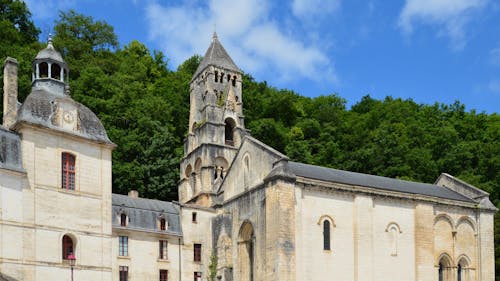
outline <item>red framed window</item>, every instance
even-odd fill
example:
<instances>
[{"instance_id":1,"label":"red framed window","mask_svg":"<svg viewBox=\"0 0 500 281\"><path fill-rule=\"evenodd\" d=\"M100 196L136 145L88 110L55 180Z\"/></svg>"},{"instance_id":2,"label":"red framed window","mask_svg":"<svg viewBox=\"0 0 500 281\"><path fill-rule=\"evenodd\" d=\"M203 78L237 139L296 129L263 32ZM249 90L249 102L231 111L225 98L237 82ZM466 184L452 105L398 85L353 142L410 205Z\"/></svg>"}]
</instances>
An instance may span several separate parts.
<instances>
[{"instance_id":1,"label":"red framed window","mask_svg":"<svg viewBox=\"0 0 500 281\"><path fill-rule=\"evenodd\" d=\"M166 221L163 217L161 220L160 218L160 230L165 231L166 229Z\"/></svg>"},{"instance_id":2,"label":"red framed window","mask_svg":"<svg viewBox=\"0 0 500 281\"><path fill-rule=\"evenodd\" d=\"M196 262L200 262L201 260L201 246L203 245L199 244L194 244L194 261Z\"/></svg>"},{"instance_id":3,"label":"red framed window","mask_svg":"<svg viewBox=\"0 0 500 281\"><path fill-rule=\"evenodd\" d=\"M65 189L71 190L75 190L75 167L76 157L73 155L69 153L64 152L63 154L62 152L62 188Z\"/></svg>"},{"instance_id":4,"label":"red framed window","mask_svg":"<svg viewBox=\"0 0 500 281\"><path fill-rule=\"evenodd\" d=\"M127 215L124 213L123 212L120 216L120 224L123 228L124 227L127 225Z\"/></svg>"},{"instance_id":5,"label":"red framed window","mask_svg":"<svg viewBox=\"0 0 500 281\"><path fill-rule=\"evenodd\" d=\"M128 256L128 236L119 236L119 256Z\"/></svg>"},{"instance_id":6,"label":"red framed window","mask_svg":"<svg viewBox=\"0 0 500 281\"><path fill-rule=\"evenodd\" d=\"M201 279L202 277L202 273L200 272L194 272L194 281L199 281L203 280Z\"/></svg>"},{"instance_id":7,"label":"red framed window","mask_svg":"<svg viewBox=\"0 0 500 281\"><path fill-rule=\"evenodd\" d=\"M159 279L159 281L168 281L168 270L160 270Z\"/></svg>"},{"instance_id":8,"label":"red framed window","mask_svg":"<svg viewBox=\"0 0 500 281\"><path fill-rule=\"evenodd\" d=\"M168 241L166 240L159 240L159 258L162 259L168 259Z\"/></svg>"},{"instance_id":9,"label":"red framed window","mask_svg":"<svg viewBox=\"0 0 500 281\"><path fill-rule=\"evenodd\" d=\"M128 281L128 266L119 266L119 281Z\"/></svg>"},{"instance_id":10,"label":"red framed window","mask_svg":"<svg viewBox=\"0 0 500 281\"><path fill-rule=\"evenodd\" d=\"M64 259L68 259L69 255L73 253L74 253L73 241L68 235L64 235L62 241L62 258Z\"/></svg>"}]
</instances>

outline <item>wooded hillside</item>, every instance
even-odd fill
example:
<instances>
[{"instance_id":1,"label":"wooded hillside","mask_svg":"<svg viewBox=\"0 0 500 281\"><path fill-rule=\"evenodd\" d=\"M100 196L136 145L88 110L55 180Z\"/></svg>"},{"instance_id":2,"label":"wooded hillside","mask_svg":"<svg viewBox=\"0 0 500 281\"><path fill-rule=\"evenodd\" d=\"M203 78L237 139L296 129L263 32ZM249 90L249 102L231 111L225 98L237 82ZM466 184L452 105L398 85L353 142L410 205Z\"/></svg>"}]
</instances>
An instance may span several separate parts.
<instances>
[{"instance_id":1,"label":"wooded hillside","mask_svg":"<svg viewBox=\"0 0 500 281\"><path fill-rule=\"evenodd\" d=\"M458 101L448 105L436 103L418 104L411 100L388 97L383 100L376 100L367 95L350 108L346 108L346 101L337 94L322 95L314 98L305 97L292 91L273 87L264 82L255 81L250 75L245 74L243 84L243 101L247 127L253 136L289 156L291 160L365 173L431 183L444 171L491 193L490 198L496 206L500 206L500 117L498 113L487 114L468 109ZM179 161L182 155L182 144L188 128L189 94L189 82L201 59L196 54L174 70L168 67L168 54L150 50L142 43L134 41L120 47L112 26L73 11L62 12L55 24L54 45L63 55L70 68L71 97L91 108L102 121L111 140L119 145L113 154L113 193L123 193L136 188L142 196L166 200L177 200L176 185L179 178ZM0 60L9 56L17 58L20 66L19 97L21 103L29 93L31 85L31 61L46 44L38 41L39 31L32 21L24 2L12 1L0 1ZM500 218L496 216L497 271L500 267Z\"/></svg>"}]
</instances>

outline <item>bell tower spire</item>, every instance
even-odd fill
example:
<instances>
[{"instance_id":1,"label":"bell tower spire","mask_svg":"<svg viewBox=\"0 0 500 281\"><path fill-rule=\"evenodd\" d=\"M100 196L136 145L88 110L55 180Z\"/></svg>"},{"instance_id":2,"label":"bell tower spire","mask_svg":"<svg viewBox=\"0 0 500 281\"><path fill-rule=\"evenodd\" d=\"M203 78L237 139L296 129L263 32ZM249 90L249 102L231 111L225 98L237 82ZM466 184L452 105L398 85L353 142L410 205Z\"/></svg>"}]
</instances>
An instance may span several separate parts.
<instances>
[{"instance_id":1,"label":"bell tower spire","mask_svg":"<svg viewBox=\"0 0 500 281\"><path fill-rule=\"evenodd\" d=\"M211 43L203 59L194 74L190 84L190 110L188 134L184 147L184 158L181 164L181 182L179 188L179 199L182 203L194 201L202 195L215 194L221 182L241 143L243 137L247 132L244 125L244 119L242 107L242 73L219 41L218 34L213 32Z\"/></svg>"}]
</instances>

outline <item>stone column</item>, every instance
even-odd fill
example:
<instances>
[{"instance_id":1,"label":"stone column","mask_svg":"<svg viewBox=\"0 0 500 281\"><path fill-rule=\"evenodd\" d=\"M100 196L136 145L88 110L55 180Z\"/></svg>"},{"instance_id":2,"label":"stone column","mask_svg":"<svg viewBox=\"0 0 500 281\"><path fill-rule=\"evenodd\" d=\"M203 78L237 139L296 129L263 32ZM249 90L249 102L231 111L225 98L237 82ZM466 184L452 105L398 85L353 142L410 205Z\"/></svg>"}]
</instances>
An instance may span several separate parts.
<instances>
[{"instance_id":1,"label":"stone column","mask_svg":"<svg viewBox=\"0 0 500 281\"><path fill-rule=\"evenodd\" d=\"M354 200L354 243L355 251L354 255L355 263L355 268L354 279L357 281L364 281L373 280L374 276L373 261L373 199L368 196L357 195Z\"/></svg>"},{"instance_id":2,"label":"stone column","mask_svg":"<svg viewBox=\"0 0 500 281\"><path fill-rule=\"evenodd\" d=\"M420 203L415 206L415 230L414 228L415 236L415 259L416 281L422 281L437 280L437 269L434 265L435 262L434 257L434 232L433 228L434 222L433 206L429 204ZM445 269L443 273L446 274L447 270Z\"/></svg>"}]
</instances>

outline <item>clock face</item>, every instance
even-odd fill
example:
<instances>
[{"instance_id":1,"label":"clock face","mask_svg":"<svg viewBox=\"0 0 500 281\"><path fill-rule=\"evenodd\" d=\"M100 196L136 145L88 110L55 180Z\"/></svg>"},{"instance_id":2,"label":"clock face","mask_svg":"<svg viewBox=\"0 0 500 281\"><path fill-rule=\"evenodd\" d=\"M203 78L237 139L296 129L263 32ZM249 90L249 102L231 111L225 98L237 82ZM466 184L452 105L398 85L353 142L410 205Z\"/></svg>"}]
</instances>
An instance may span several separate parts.
<instances>
[{"instance_id":1,"label":"clock face","mask_svg":"<svg viewBox=\"0 0 500 281\"><path fill-rule=\"evenodd\" d=\"M67 111L63 113L63 120L67 123L72 123L74 121L74 117L72 113Z\"/></svg>"}]
</instances>

